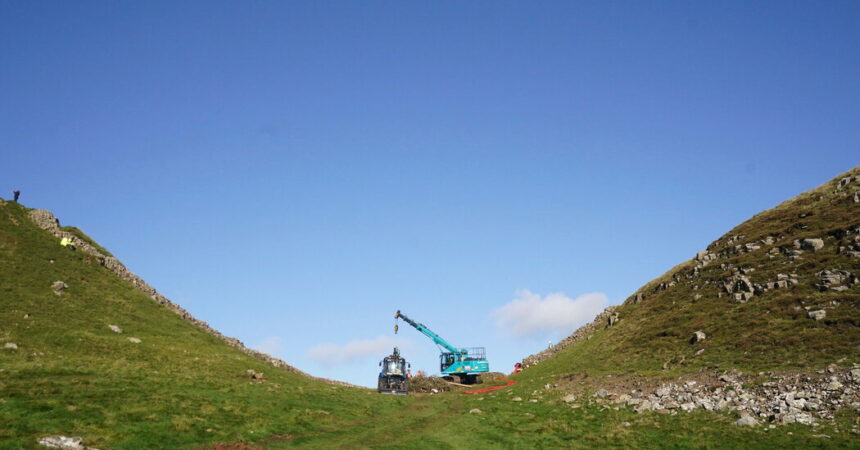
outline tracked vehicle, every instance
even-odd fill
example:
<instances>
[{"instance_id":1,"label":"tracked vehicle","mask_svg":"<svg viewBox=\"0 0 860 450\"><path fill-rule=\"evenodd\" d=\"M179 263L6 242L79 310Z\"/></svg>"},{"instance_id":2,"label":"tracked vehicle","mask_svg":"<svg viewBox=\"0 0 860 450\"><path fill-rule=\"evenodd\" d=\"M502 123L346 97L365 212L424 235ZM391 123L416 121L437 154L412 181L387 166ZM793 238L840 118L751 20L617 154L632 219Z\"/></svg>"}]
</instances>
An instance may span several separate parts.
<instances>
[{"instance_id":1,"label":"tracked vehicle","mask_svg":"<svg viewBox=\"0 0 860 450\"><path fill-rule=\"evenodd\" d=\"M395 321L401 319L432 340L440 349L440 369L442 376L445 380L463 384L472 384L481 383L480 374L489 372L489 364L484 347L467 348L457 348L432 331L423 324L414 321L403 314L398 310L395 315ZM400 327L395 323L395 334Z\"/></svg>"}]
</instances>

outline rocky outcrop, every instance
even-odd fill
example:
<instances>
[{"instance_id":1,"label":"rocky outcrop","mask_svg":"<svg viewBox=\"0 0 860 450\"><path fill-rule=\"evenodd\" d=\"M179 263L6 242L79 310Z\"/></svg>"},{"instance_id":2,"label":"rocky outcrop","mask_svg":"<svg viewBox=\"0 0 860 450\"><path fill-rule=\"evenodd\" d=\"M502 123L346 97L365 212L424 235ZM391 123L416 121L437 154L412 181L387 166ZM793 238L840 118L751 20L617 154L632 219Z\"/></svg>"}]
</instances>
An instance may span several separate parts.
<instances>
[{"instance_id":1,"label":"rocky outcrop","mask_svg":"<svg viewBox=\"0 0 860 450\"><path fill-rule=\"evenodd\" d=\"M80 437L73 437L61 436L49 436L38 439L38 444L45 447L69 450L98 450L94 448L87 447L82 444L83 439Z\"/></svg>"},{"instance_id":2,"label":"rocky outcrop","mask_svg":"<svg viewBox=\"0 0 860 450\"><path fill-rule=\"evenodd\" d=\"M820 282L814 286L821 291L836 291L838 292L845 291L858 282L858 279L850 272L843 270L833 269L831 270L825 270L817 273Z\"/></svg>"},{"instance_id":3,"label":"rocky outcrop","mask_svg":"<svg viewBox=\"0 0 860 450\"><path fill-rule=\"evenodd\" d=\"M824 240L820 238L806 238L804 239L795 241L795 247L800 249L814 252L820 250L824 248Z\"/></svg>"},{"instance_id":4,"label":"rocky outcrop","mask_svg":"<svg viewBox=\"0 0 860 450\"><path fill-rule=\"evenodd\" d=\"M695 331L691 337L690 342L691 344L695 344L699 342L703 341L706 339L706 335L704 332L700 331Z\"/></svg>"},{"instance_id":5,"label":"rocky outcrop","mask_svg":"<svg viewBox=\"0 0 860 450\"><path fill-rule=\"evenodd\" d=\"M808 317L813 320L817 321L824 320L826 317L826 310L813 310L807 312Z\"/></svg>"},{"instance_id":6,"label":"rocky outcrop","mask_svg":"<svg viewBox=\"0 0 860 450\"><path fill-rule=\"evenodd\" d=\"M51 287L56 296L60 296L64 290L68 289L68 285L64 282L59 280L52 283Z\"/></svg>"},{"instance_id":7,"label":"rocky outcrop","mask_svg":"<svg viewBox=\"0 0 860 450\"><path fill-rule=\"evenodd\" d=\"M588 338L593 333L614 324L615 322L610 323L610 318L615 314L615 321L619 320L616 312L617 306L609 306L602 312L590 323L583 326L578 329L571 335L547 349L535 354L529 356L523 359L524 366L527 367L537 364L542 361L553 356L562 350L575 343Z\"/></svg>"},{"instance_id":8,"label":"rocky outcrop","mask_svg":"<svg viewBox=\"0 0 860 450\"><path fill-rule=\"evenodd\" d=\"M70 239L77 250L96 258L100 264L120 278L130 283L136 288L146 294L154 301L162 305L203 331L220 339L230 346L239 350L244 353L281 369L333 384L348 385L350 384L311 376L289 365L283 361L258 351L245 347L243 343L237 339L225 336L211 327L205 322L195 318L187 311L161 294L141 278L130 271L116 258L102 254L97 248L74 234L61 229L59 220L49 210L37 209L29 213L30 219L38 226L59 239L66 238ZM56 282L54 289L59 294L56 285L63 282ZM60 291L68 287L63 283L63 287Z\"/></svg>"},{"instance_id":9,"label":"rocky outcrop","mask_svg":"<svg viewBox=\"0 0 860 450\"><path fill-rule=\"evenodd\" d=\"M654 411L673 414L698 410L717 411L737 411L742 418L750 417L737 425L752 426L762 422L785 424L797 423L811 425L820 420L832 420L836 411L846 408L860 411L860 363L848 369L841 369L833 365L824 370L811 374L790 374L784 375L759 373L757 377L769 380L761 383L751 383L753 377L732 373L714 374L711 380L664 384L653 391L635 390L623 394L611 393L594 394L597 403L605 403L602 397L608 397L611 403L631 407L638 412Z\"/></svg>"}]
</instances>

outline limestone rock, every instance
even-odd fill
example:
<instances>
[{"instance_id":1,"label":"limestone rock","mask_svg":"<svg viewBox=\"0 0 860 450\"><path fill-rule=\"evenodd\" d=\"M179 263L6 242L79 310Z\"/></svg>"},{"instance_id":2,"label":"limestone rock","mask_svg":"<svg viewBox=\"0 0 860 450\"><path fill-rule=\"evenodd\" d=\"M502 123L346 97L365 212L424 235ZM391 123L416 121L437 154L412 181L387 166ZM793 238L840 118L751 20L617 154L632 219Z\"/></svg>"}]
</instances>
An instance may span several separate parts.
<instances>
[{"instance_id":1,"label":"limestone rock","mask_svg":"<svg viewBox=\"0 0 860 450\"><path fill-rule=\"evenodd\" d=\"M577 398L575 394L569 394L562 398L562 402L563 401L567 403L571 403L575 401L576 401Z\"/></svg>"},{"instance_id":2,"label":"limestone rock","mask_svg":"<svg viewBox=\"0 0 860 450\"><path fill-rule=\"evenodd\" d=\"M754 426L758 424L758 420L754 417L746 413L742 413L740 418L732 424L739 426Z\"/></svg>"},{"instance_id":3,"label":"limestone rock","mask_svg":"<svg viewBox=\"0 0 860 450\"><path fill-rule=\"evenodd\" d=\"M62 291L66 290L69 286L64 282L59 280L52 283L51 287L56 295L61 295Z\"/></svg>"},{"instance_id":4,"label":"limestone rock","mask_svg":"<svg viewBox=\"0 0 860 450\"><path fill-rule=\"evenodd\" d=\"M820 291L826 291L830 290L837 291L844 291L851 285L857 282L857 278L850 272L843 270L834 269L830 270L824 270L816 274L819 278L819 283L815 285Z\"/></svg>"},{"instance_id":5,"label":"limestone rock","mask_svg":"<svg viewBox=\"0 0 860 450\"><path fill-rule=\"evenodd\" d=\"M477 408L474 408L469 411L470 414L483 414L483 412L482 410Z\"/></svg>"},{"instance_id":6,"label":"limestone rock","mask_svg":"<svg viewBox=\"0 0 860 450\"><path fill-rule=\"evenodd\" d=\"M607 397L609 394L607 390L603 389L599 389L595 394L595 396L602 398Z\"/></svg>"},{"instance_id":7,"label":"limestone rock","mask_svg":"<svg viewBox=\"0 0 860 450\"><path fill-rule=\"evenodd\" d=\"M16 343L8 342L4 344L4 348L6 349L17 350L18 348L17 344Z\"/></svg>"},{"instance_id":8,"label":"limestone rock","mask_svg":"<svg viewBox=\"0 0 860 450\"><path fill-rule=\"evenodd\" d=\"M813 311L809 311L808 313L808 317L813 320L818 321L822 320L826 318L826 311L824 310L817 310Z\"/></svg>"},{"instance_id":9,"label":"limestone rock","mask_svg":"<svg viewBox=\"0 0 860 450\"><path fill-rule=\"evenodd\" d=\"M135 344L139 344L142 342L139 338L133 337L127 337L128 341Z\"/></svg>"},{"instance_id":10,"label":"limestone rock","mask_svg":"<svg viewBox=\"0 0 860 450\"><path fill-rule=\"evenodd\" d=\"M808 238L801 240L800 245L802 250L809 250L814 252L820 250L824 247L824 243L823 239L817 238Z\"/></svg>"},{"instance_id":11,"label":"limestone rock","mask_svg":"<svg viewBox=\"0 0 860 450\"><path fill-rule=\"evenodd\" d=\"M829 391L835 391L839 390L843 388L843 384L838 381L839 380L833 379L827 384L828 385L824 388Z\"/></svg>"},{"instance_id":12,"label":"limestone rock","mask_svg":"<svg viewBox=\"0 0 860 450\"><path fill-rule=\"evenodd\" d=\"M739 292L734 294L732 299L734 303L745 303L750 300L753 296L753 293L749 292Z\"/></svg>"},{"instance_id":13,"label":"limestone rock","mask_svg":"<svg viewBox=\"0 0 860 450\"><path fill-rule=\"evenodd\" d=\"M119 326L111 324L108 325L108 326L110 330L118 334L124 333L123 332L123 331Z\"/></svg>"},{"instance_id":14,"label":"limestone rock","mask_svg":"<svg viewBox=\"0 0 860 450\"><path fill-rule=\"evenodd\" d=\"M694 332L690 340L690 344L695 344L706 339L706 336L704 332L700 331L695 331L697 332Z\"/></svg>"},{"instance_id":15,"label":"limestone rock","mask_svg":"<svg viewBox=\"0 0 860 450\"><path fill-rule=\"evenodd\" d=\"M648 411L652 409L652 403L648 400L643 400L633 409L638 413L640 413Z\"/></svg>"},{"instance_id":16,"label":"limestone rock","mask_svg":"<svg viewBox=\"0 0 860 450\"><path fill-rule=\"evenodd\" d=\"M245 372L249 375L252 380L261 381L266 381L266 377L265 379L263 372L258 372L252 369L249 369Z\"/></svg>"},{"instance_id":17,"label":"limestone rock","mask_svg":"<svg viewBox=\"0 0 860 450\"><path fill-rule=\"evenodd\" d=\"M97 450L92 448L86 447L82 444L82 438L78 437L54 436L48 436L39 439L38 444L45 447L69 450Z\"/></svg>"},{"instance_id":18,"label":"limestone rock","mask_svg":"<svg viewBox=\"0 0 860 450\"><path fill-rule=\"evenodd\" d=\"M512 401L517 402L521 402L522 400L522 398L520 397L515 397L511 399Z\"/></svg>"},{"instance_id":19,"label":"limestone rock","mask_svg":"<svg viewBox=\"0 0 860 450\"><path fill-rule=\"evenodd\" d=\"M619 313L615 312L608 316L608 325L611 326L615 325L618 322L619 318Z\"/></svg>"}]
</instances>

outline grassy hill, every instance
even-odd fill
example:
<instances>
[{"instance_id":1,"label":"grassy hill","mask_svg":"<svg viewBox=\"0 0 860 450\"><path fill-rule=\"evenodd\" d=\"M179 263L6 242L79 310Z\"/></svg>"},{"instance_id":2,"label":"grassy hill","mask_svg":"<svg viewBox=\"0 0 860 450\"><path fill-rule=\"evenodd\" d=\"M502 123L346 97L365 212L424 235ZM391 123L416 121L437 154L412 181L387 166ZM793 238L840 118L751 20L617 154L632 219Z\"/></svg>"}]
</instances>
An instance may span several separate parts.
<instances>
[{"instance_id":1,"label":"grassy hill","mask_svg":"<svg viewBox=\"0 0 860 450\"><path fill-rule=\"evenodd\" d=\"M38 437L53 434L87 436L87 445L111 448L127 447L178 448L213 441L254 440L284 431L311 432L338 420L363 417L371 410L385 410L367 390L334 385L274 367L227 345L223 340L206 333L122 279L83 252L65 249L47 232L37 227L28 217L28 209L15 203L0 204L0 390L0 446L11 448L32 447ZM57 296L51 285L58 280L69 286ZM247 371L263 372L266 382L252 380ZM110 330L109 324L123 329L121 334ZM16 344L17 349L1 348L8 343Z\"/></svg>"},{"instance_id":2,"label":"grassy hill","mask_svg":"<svg viewBox=\"0 0 860 450\"><path fill-rule=\"evenodd\" d=\"M656 374L693 372L708 368L739 369L750 372L819 369L844 358L860 363L860 197L860 168L856 168L827 183L755 216L712 243L691 260L680 264L638 290L622 305L614 309L618 320L612 327L602 322L587 340L528 358L533 363L543 360L541 370L559 374L586 371L593 374L630 372ZM689 342L696 331L704 332L707 339L693 345ZM816 320L809 315L811 311L824 311L823 318ZM845 278L830 284L835 278Z\"/></svg>"},{"instance_id":3,"label":"grassy hill","mask_svg":"<svg viewBox=\"0 0 860 450\"><path fill-rule=\"evenodd\" d=\"M840 178L860 176L857 170L749 220L709 246L708 252L675 268L637 292L619 308L615 325L596 323L585 336L535 360L540 362L514 378L519 383L500 391L466 396L458 391L436 395L380 396L375 391L325 382L286 367L278 368L211 332L170 303L135 286L137 279L117 277L108 252L78 229L62 227L108 259L60 247L57 236L33 223L29 209L14 203L0 203L0 448L35 448L39 438L51 435L81 436L87 446L99 448L425 448L581 448L597 446L657 448L690 448L857 447L859 437L850 430L860 419L855 411L815 428L796 424L771 427L733 427L736 412L641 413L588 396L589 391L614 380L677 379L705 371L737 369L751 373L763 370L811 371L841 360L858 361L858 286L846 281L846 290L820 290L822 270L838 269L860 274L860 258L850 256L860 218L860 204L853 201L860 179L838 188ZM735 294L746 288L742 275L753 286L784 280L786 286L759 292L735 304ZM794 239L822 238L823 248L794 253ZM706 340L690 345L691 333L704 330ZM814 321L808 311L826 310L826 317ZM562 398L578 387L576 404ZM52 286L58 280L69 286L57 293ZM253 379L248 370L264 374L264 379ZM584 391L570 380L586 380ZM724 292L729 277L733 293Z\"/></svg>"}]
</instances>

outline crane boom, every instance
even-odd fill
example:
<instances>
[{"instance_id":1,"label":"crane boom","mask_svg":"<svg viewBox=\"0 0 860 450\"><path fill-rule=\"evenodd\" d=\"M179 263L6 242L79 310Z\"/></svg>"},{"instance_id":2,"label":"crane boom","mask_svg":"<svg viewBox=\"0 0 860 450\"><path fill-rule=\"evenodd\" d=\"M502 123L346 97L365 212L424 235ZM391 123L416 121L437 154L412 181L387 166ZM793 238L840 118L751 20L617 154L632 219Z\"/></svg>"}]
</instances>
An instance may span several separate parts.
<instances>
[{"instance_id":1,"label":"crane boom","mask_svg":"<svg viewBox=\"0 0 860 450\"><path fill-rule=\"evenodd\" d=\"M403 314L398 310L395 315L395 319L402 319L423 334L430 338L435 343L443 347L450 352L456 354L462 354L466 353L466 349L458 349L446 341L440 336L421 323L417 323Z\"/></svg>"},{"instance_id":2,"label":"crane boom","mask_svg":"<svg viewBox=\"0 0 860 450\"><path fill-rule=\"evenodd\" d=\"M395 320L401 319L429 338L436 344L444 349L440 354L440 369L444 379L467 384L472 384L480 382L480 374L489 372L489 363L486 358L486 353L484 347L466 348L458 348L452 345L440 336L422 324L416 322L403 314L398 310L395 315ZM395 334L399 328L395 323Z\"/></svg>"}]
</instances>

